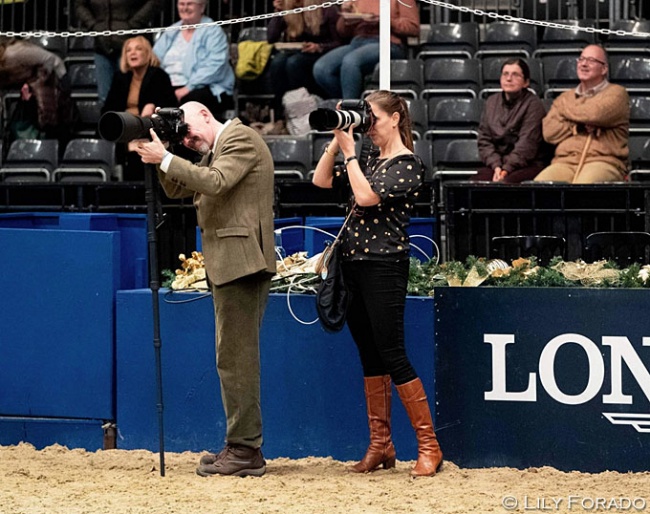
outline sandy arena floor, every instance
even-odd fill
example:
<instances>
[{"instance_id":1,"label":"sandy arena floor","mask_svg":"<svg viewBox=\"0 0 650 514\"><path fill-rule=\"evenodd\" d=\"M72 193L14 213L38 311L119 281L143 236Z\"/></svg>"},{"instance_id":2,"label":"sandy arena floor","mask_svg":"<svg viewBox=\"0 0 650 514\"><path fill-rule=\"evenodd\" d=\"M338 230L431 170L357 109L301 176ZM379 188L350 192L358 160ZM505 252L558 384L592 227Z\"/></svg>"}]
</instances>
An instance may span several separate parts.
<instances>
[{"instance_id":1,"label":"sandy arena floor","mask_svg":"<svg viewBox=\"0 0 650 514\"><path fill-rule=\"evenodd\" d=\"M426 513L585 512L650 512L650 472L625 474L614 472L591 474L574 472L564 473L548 467L519 470L510 468L462 469L447 461L436 477L413 479L408 475L412 462L399 462L396 469L361 475L346 473L346 463L324 458L286 459L268 460L266 475L260 478L200 477L194 471L200 455L195 453L165 453L166 477L159 476L159 455L146 451L113 450L92 452L69 449L56 445L37 452L29 443L0 448L0 514L7 514L150 514L223 513L234 514L301 513L353 514L388 513Z\"/></svg>"}]
</instances>

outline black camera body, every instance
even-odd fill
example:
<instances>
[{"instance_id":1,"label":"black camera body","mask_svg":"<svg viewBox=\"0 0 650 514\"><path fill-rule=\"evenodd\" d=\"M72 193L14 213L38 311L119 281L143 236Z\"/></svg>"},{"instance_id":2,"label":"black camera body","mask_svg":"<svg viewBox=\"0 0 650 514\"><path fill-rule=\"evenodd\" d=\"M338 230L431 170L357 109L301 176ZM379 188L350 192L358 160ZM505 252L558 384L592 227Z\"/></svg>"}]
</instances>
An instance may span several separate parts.
<instances>
[{"instance_id":1,"label":"black camera body","mask_svg":"<svg viewBox=\"0 0 650 514\"><path fill-rule=\"evenodd\" d=\"M98 130L102 138L115 142L127 142L137 139L150 139L150 129L154 129L155 133L161 140L176 144L181 142L188 132L188 126L184 121L184 112L179 108L162 108L149 117L141 117L129 113L110 111L105 113L99 120Z\"/></svg>"},{"instance_id":2,"label":"black camera body","mask_svg":"<svg viewBox=\"0 0 650 514\"><path fill-rule=\"evenodd\" d=\"M342 130L348 130L352 125L354 132L363 133L367 133L371 128L374 122L374 117L369 103L363 100L343 100L339 109L333 109L319 108L309 114L309 123L312 129L319 131Z\"/></svg>"}]
</instances>

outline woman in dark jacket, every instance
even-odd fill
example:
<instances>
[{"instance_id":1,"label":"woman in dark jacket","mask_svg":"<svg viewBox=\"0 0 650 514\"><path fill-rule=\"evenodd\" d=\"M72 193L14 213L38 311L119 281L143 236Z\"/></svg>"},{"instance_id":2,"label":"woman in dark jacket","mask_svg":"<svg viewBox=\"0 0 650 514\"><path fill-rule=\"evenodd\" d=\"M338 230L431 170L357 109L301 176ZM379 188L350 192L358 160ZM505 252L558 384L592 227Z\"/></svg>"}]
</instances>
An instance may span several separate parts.
<instances>
[{"instance_id":1,"label":"woman in dark jacket","mask_svg":"<svg viewBox=\"0 0 650 514\"><path fill-rule=\"evenodd\" d=\"M159 60L153 52L151 45L144 36L136 36L125 41L120 62L120 71L115 74L105 103L101 112L113 111L128 112L137 116L146 117L153 115L155 107L177 107L177 101L170 79L166 72L159 67ZM124 178L131 180L143 180L143 165L138 156L132 153L128 157Z\"/></svg>"},{"instance_id":2,"label":"woman in dark jacket","mask_svg":"<svg viewBox=\"0 0 650 514\"><path fill-rule=\"evenodd\" d=\"M74 4L77 21L81 28L94 31L139 29L148 27L159 13L163 6L163 0L75 0ZM113 35L95 37L95 61L97 73L98 96L101 102L106 101L106 96L110 87L113 74L117 71L120 52L126 37Z\"/></svg>"},{"instance_id":3,"label":"woman in dark jacket","mask_svg":"<svg viewBox=\"0 0 650 514\"><path fill-rule=\"evenodd\" d=\"M489 97L485 104L479 128L478 146L479 154L485 166L479 169L473 180L518 183L533 179L545 167L544 156L545 147L542 138L542 120L545 115L545 109L540 99L528 89L530 82L530 69L524 60L517 58L506 60L502 66L500 82L502 91Z\"/></svg>"}]
</instances>

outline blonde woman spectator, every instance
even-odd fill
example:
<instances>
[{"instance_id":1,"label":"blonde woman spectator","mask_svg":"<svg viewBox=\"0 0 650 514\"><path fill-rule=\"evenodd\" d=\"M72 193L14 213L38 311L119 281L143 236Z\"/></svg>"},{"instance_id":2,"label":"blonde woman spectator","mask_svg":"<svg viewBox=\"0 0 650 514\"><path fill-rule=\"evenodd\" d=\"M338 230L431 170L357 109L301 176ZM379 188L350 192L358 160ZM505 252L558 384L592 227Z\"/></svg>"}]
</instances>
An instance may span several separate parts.
<instances>
[{"instance_id":1,"label":"blonde woman spectator","mask_svg":"<svg viewBox=\"0 0 650 514\"><path fill-rule=\"evenodd\" d=\"M122 50L120 62L120 71L115 74L110 90L103 108L103 112L112 111L123 111L140 116L147 117L154 113L155 107L173 107L178 105L170 79L166 72L159 67L160 62L153 52L151 45L147 39L142 36L137 36L126 40ZM121 144L117 149L120 160L126 159L126 164L123 176L124 180L144 180L144 167L138 155L133 153L123 157L125 147ZM129 143L130 150L133 144Z\"/></svg>"}]
</instances>

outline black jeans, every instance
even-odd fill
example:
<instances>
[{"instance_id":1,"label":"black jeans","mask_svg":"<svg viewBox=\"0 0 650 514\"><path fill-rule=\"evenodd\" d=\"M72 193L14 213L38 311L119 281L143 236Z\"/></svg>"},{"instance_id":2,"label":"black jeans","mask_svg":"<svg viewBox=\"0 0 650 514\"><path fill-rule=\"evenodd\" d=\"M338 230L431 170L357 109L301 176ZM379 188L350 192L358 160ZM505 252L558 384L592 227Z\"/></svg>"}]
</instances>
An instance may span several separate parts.
<instances>
[{"instance_id":1,"label":"black jeans","mask_svg":"<svg viewBox=\"0 0 650 514\"><path fill-rule=\"evenodd\" d=\"M409 260L396 262L374 261L343 261L344 279L352 297L347 318L348 327L358 348L365 377L385 375L389 374L396 385L400 385L415 379L417 375L406 355L404 340L404 313L408 280Z\"/></svg>"}]
</instances>

